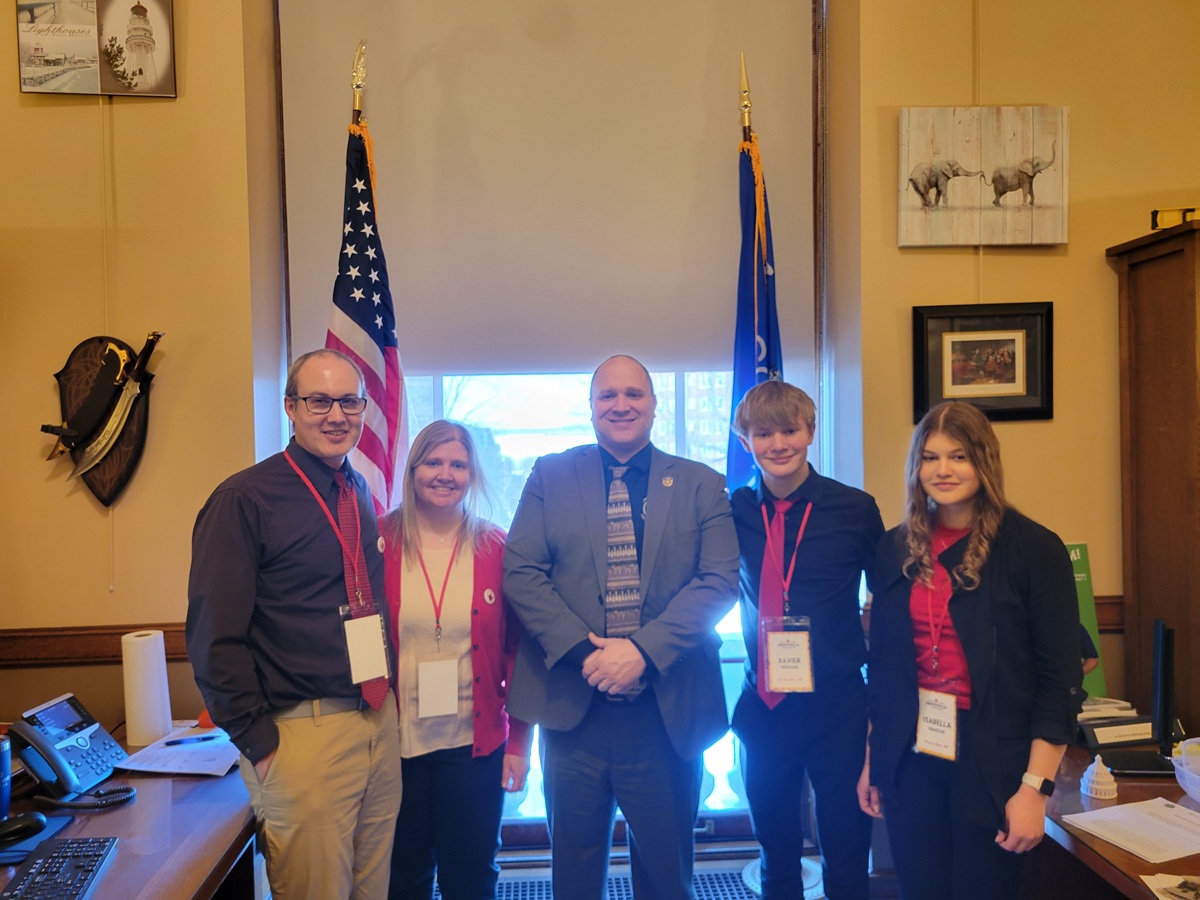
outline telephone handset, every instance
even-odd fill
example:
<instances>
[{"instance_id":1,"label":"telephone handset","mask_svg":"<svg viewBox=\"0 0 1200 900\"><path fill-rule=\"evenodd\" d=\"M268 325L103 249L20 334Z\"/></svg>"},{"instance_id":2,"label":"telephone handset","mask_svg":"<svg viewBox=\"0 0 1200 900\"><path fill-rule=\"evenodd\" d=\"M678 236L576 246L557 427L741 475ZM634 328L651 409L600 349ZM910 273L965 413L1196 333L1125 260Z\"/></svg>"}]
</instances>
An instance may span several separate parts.
<instances>
[{"instance_id":1,"label":"telephone handset","mask_svg":"<svg viewBox=\"0 0 1200 900\"><path fill-rule=\"evenodd\" d=\"M68 693L25 712L21 720L11 724L9 731L13 752L37 781L41 782L51 796L65 800L73 800L77 794L90 790L113 773L114 764L126 758L127 754L73 694Z\"/></svg>"}]
</instances>

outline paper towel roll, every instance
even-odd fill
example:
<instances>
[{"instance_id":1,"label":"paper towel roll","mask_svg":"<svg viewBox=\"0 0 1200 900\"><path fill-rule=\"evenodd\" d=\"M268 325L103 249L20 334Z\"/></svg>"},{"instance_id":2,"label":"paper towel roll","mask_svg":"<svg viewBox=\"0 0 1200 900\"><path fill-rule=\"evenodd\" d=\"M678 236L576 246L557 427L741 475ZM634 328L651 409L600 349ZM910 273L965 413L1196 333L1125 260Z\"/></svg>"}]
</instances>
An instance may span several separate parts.
<instances>
[{"instance_id":1,"label":"paper towel roll","mask_svg":"<svg viewBox=\"0 0 1200 900\"><path fill-rule=\"evenodd\" d=\"M127 742L134 746L145 746L167 735L171 729L171 715L166 667L164 637L160 630L126 633L122 638L122 649Z\"/></svg>"}]
</instances>

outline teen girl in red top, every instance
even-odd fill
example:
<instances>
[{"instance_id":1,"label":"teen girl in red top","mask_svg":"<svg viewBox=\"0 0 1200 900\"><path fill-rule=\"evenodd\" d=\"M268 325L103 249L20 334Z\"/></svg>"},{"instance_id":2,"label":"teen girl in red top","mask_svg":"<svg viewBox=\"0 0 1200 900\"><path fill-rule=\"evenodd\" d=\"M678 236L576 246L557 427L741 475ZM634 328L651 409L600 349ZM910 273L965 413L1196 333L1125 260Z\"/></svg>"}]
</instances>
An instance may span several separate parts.
<instances>
[{"instance_id":1,"label":"teen girl in red top","mask_svg":"<svg viewBox=\"0 0 1200 900\"><path fill-rule=\"evenodd\" d=\"M872 727L868 760L858 789L860 805L869 815L885 816L902 898L1013 898L1017 894L1022 856L1043 837L1045 803L1067 743L1072 740L1082 692L1078 648L1078 610L1071 563L1061 539L1006 504L998 440L986 416L970 403L946 402L929 411L917 426L908 455L906 522L884 535L878 554L871 620L868 699Z\"/></svg>"}]
</instances>

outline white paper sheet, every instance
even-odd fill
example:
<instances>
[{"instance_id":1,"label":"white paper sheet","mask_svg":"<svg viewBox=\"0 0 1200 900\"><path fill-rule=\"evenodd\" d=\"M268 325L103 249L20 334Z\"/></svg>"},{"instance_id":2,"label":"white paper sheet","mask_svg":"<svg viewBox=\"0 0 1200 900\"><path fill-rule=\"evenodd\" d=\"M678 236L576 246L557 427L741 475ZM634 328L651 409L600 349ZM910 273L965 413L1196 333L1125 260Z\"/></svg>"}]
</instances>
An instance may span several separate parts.
<instances>
[{"instance_id":1,"label":"white paper sheet","mask_svg":"<svg viewBox=\"0 0 1200 900\"><path fill-rule=\"evenodd\" d=\"M160 774L185 774L223 776L237 763L239 751L231 742L227 733L218 728L202 729L192 723L175 726L168 735L133 754L115 766L121 769ZM168 741L184 740L195 737L204 737L212 739L167 746Z\"/></svg>"},{"instance_id":2,"label":"white paper sheet","mask_svg":"<svg viewBox=\"0 0 1200 900\"><path fill-rule=\"evenodd\" d=\"M1200 814L1161 798L1157 798L1140 802L1120 805L1062 817L1066 823L1102 838L1152 863L1158 863L1200 853Z\"/></svg>"}]
</instances>

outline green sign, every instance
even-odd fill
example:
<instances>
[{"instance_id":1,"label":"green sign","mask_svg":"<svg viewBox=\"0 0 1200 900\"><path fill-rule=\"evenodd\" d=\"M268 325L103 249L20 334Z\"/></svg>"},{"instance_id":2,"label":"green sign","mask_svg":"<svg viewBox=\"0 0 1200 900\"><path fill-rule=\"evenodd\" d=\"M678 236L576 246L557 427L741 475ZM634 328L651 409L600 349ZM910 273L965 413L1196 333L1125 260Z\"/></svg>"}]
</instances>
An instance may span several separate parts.
<instances>
[{"instance_id":1,"label":"green sign","mask_svg":"<svg viewBox=\"0 0 1200 900\"><path fill-rule=\"evenodd\" d=\"M1081 624L1091 638L1099 654L1100 642L1087 546L1086 544L1066 544L1072 562L1076 586ZM1107 696L1104 662L1101 656L1098 666L1084 676L1083 686L1089 696Z\"/></svg>"}]
</instances>

